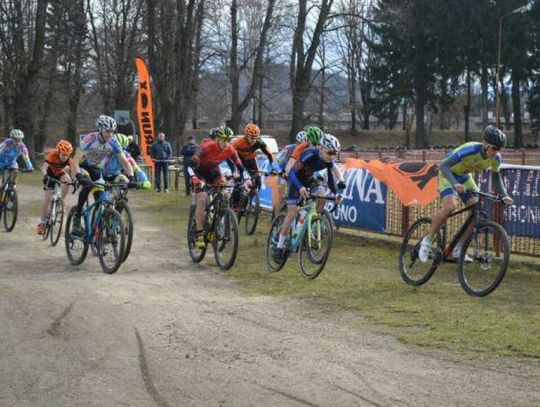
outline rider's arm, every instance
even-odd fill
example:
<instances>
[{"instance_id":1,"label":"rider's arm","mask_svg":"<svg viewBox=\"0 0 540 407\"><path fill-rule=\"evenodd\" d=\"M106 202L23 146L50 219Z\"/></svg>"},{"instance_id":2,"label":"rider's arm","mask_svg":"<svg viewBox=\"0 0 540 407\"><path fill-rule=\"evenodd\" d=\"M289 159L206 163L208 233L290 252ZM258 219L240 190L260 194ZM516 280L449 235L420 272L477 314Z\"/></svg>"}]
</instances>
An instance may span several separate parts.
<instances>
[{"instance_id":1,"label":"rider's arm","mask_svg":"<svg viewBox=\"0 0 540 407\"><path fill-rule=\"evenodd\" d=\"M262 152L266 155L271 165L273 162L273 156L267 145L263 142L261 142L259 141L260 148Z\"/></svg>"},{"instance_id":2,"label":"rider's arm","mask_svg":"<svg viewBox=\"0 0 540 407\"><path fill-rule=\"evenodd\" d=\"M501 175L500 172L498 172L492 171L492 178L493 184L502 196L508 196L507 190L506 189Z\"/></svg>"},{"instance_id":3,"label":"rider's arm","mask_svg":"<svg viewBox=\"0 0 540 407\"><path fill-rule=\"evenodd\" d=\"M79 163L75 158L69 160L69 166L72 178L73 177L74 177L80 172Z\"/></svg>"},{"instance_id":4,"label":"rider's arm","mask_svg":"<svg viewBox=\"0 0 540 407\"><path fill-rule=\"evenodd\" d=\"M28 150L25 145L24 146L21 142L22 147L21 148L21 154L23 158L27 170L33 170L33 166L31 162L28 154Z\"/></svg>"},{"instance_id":5,"label":"rider's arm","mask_svg":"<svg viewBox=\"0 0 540 407\"><path fill-rule=\"evenodd\" d=\"M439 168L445 178L447 178L450 183L455 186L455 185L459 183L455 177L451 170L451 167L459 162L459 158L453 155L450 155L442 161Z\"/></svg>"},{"instance_id":6,"label":"rider's arm","mask_svg":"<svg viewBox=\"0 0 540 407\"><path fill-rule=\"evenodd\" d=\"M126 158L123 152L121 152L117 154L117 156L121 163L126 173L129 177L133 177L134 176L134 172L132 167Z\"/></svg>"},{"instance_id":7,"label":"rider's arm","mask_svg":"<svg viewBox=\"0 0 540 407\"><path fill-rule=\"evenodd\" d=\"M47 170L49 167L49 163L45 161L42 166L41 169L42 175L46 175L47 174Z\"/></svg>"},{"instance_id":8,"label":"rider's arm","mask_svg":"<svg viewBox=\"0 0 540 407\"><path fill-rule=\"evenodd\" d=\"M293 167L290 172L289 171L288 178L289 182L293 185L299 190L304 186L299 179L298 176L296 167Z\"/></svg>"}]
</instances>

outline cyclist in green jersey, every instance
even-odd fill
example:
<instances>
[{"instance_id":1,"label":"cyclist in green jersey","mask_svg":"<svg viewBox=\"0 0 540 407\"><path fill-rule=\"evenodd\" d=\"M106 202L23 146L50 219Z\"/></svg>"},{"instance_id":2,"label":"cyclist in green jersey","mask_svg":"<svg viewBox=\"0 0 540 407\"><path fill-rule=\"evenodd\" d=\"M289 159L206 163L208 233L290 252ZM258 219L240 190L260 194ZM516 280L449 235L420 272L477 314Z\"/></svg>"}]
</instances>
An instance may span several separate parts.
<instances>
[{"instance_id":1,"label":"cyclist in green jersey","mask_svg":"<svg viewBox=\"0 0 540 407\"><path fill-rule=\"evenodd\" d=\"M492 170L493 183L503 197L503 201L508 205L514 201L509 197L500 174L500 165L502 160L500 152L506 145L506 135L500 130L493 126L487 126L484 131L482 143L476 142L465 143L448 154L441 164L439 170L439 189L442 202L442 208L433 218L430 229L430 233L423 238L420 248L419 257L422 262L427 262L432 248L432 241L440 227L444 224L449 215L457 208L457 198L459 194L462 201L468 206L474 204L478 199L468 191L477 191L478 188L471 173L481 169L488 169ZM452 256L457 259L461 253L462 243L469 233L466 233L453 250ZM464 261L471 261L470 257L466 256Z\"/></svg>"}]
</instances>

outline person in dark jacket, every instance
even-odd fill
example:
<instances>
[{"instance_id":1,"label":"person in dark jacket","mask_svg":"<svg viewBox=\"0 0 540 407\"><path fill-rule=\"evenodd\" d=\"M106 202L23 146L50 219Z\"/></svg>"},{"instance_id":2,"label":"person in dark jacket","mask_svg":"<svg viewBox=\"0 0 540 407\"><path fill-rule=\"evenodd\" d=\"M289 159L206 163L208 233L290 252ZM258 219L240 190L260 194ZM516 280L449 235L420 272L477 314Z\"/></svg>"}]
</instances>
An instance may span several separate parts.
<instances>
[{"instance_id":1,"label":"person in dark jacket","mask_svg":"<svg viewBox=\"0 0 540 407\"><path fill-rule=\"evenodd\" d=\"M139 161L138 160L141 154L141 151L139 145L135 142L133 134L128 136L129 143L127 147L128 152L135 161Z\"/></svg>"},{"instance_id":2,"label":"person in dark jacket","mask_svg":"<svg viewBox=\"0 0 540 407\"><path fill-rule=\"evenodd\" d=\"M185 185L185 191L186 195L191 195L191 183L190 176L188 173L188 168L193 156L198 149L198 145L196 143L194 136L188 136L188 143L183 146L181 152L183 159L183 166Z\"/></svg>"},{"instance_id":3,"label":"person in dark jacket","mask_svg":"<svg viewBox=\"0 0 540 407\"><path fill-rule=\"evenodd\" d=\"M155 192L161 192L161 172L163 172L164 193L169 193L169 184L168 169L169 163L172 157L172 149L170 144L165 139L165 134L161 131L158 135L158 140L152 144L150 152L151 157L155 165Z\"/></svg>"}]
</instances>

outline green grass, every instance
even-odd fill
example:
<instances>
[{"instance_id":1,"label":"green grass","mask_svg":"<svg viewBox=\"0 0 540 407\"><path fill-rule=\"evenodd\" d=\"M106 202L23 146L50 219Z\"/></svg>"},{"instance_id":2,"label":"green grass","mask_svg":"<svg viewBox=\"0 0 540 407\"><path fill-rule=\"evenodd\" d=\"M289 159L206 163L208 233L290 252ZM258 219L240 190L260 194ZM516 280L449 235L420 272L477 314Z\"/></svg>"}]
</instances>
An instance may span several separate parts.
<instances>
[{"instance_id":1,"label":"green grass","mask_svg":"<svg viewBox=\"0 0 540 407\"><path fill-rule=\"evenodd\" d=\"M318 307L325 307L331 312L351 311L359 313L361 322L383 333L395 336L402 342L422 347L448 349L474 358L506 356L522 356L540 358L540 259L528 258L526 263L511 257L510 268L500 287L486 298L474 298L465 294L457 279L456 266L450 264L440 267L430 281L423 286L416 288L407 285L401 280L397 266L398 246L396 242L383 238L337 234L327 266L320 276L311 282L300 277L296 256L291 257L283 270L276 273L267 272L265 261L266 234L269 228L268 216L264 214L254 236L245 236L241 225L240 247L236 263L230 271L222 272L216 267L211 249L201 264L221 275L237 282L243 294L255 296L265 295L286 299L299 299ZM153 225L171 234L179 234L184 243L190 198L174 192L168 195L142 191L130 194L135 217L143 215L151 217ZM39 178L35 174L19 181L23 183Z\"/></svg>"},{"instance_id":2,"label":"green grass","mask_svg":"<svg viewBox=\"0 0 540 407\"><path fill-rule=\"evenodd\" d=\"M245 295L265 295L289 299L301 299L314 305L326 307L334 312L345 310L357 312L363 316L363 323L374 327L384 333L393 335L403 342L423 347L448 349L474 357L493 356L515 356L540 357L540 260L529 258L527 263L511 261L510 270L500 287L490 296L480 299L467 296L459 285L455 265L443 265L426 285L416 288L407 285L401 280L397 266L398 247L396 243L384 239L338 234L327 265L321 276L311 282L300 277L296 255L290 258L282 272L268 273L265 263L266 234L269 228L269 217L265 213L255 235L245 236L241 225L240 247L236 263L232 269L222 275L238 283ZM190 198L151 194L147 202L148 210L160 211L166 216L159 222L165 227L185 231ZM202 263L216 270L212 253L208 253ZM176 220L169 218L172 212Z\"/></svg>"}]
</instances>

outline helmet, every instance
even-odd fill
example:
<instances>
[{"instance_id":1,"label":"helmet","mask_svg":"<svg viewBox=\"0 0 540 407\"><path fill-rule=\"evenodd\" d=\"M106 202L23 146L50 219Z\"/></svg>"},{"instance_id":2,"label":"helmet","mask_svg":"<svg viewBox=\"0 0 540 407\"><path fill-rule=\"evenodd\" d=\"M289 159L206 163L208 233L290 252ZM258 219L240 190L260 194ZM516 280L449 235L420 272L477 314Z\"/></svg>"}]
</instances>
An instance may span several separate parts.
<instances>
[{"instance_id":1,"label":"helmet","mask_svg":"<svg viewBox=\"0 0 540 407\"><path fill-rule=\"evenodd\" d=\"M22 130L17 129L13 129L10 133L10 137L13 139L21 140L24 138L24 134Z\"/></svg>"},{"instance_id":2,"label":"helmet","mask_svg":"<svg viewBox=\"0 0 540 407\"><path fill-rule=\"evenodd\" d=\"M96 125L97 129L101 132L104 130L110 130L114 131L116 129L117 125L116 121L111 117L109 116L104 115L100 115L96 121Z\"/></svg>"},{"instance_id":3,"label":"helmet","mask_svg":"<svg viewBox=\"0 0 540 407\"><path fill-rule=\"evenodd\" d=\"M121 147L124 148L128 146L129 142L128 136L118 133L120 134L116 134L115 137Z\"/></svg>"},{"instance_id":4,"label":"helmet","mask_svg":"<svg viewBox=\"0 0 540 407\"><path fill-rule=\"evenodd\" d=\"M487 126L484 131L483 135L483 139L488 143L495 146L502 148L506 146L506 135L500 130L493 126Z\"/></svg>"},{"instance_id":5,"label":"helmet","mask_svg":"<svg viewBox=\"0 0 540 407\"><path fill-rule=\"evenodd\" d=\"M260 136L261 132L260 128L255 124L251 123L245 127L244 134L250 138L257 138Z\"/></svg>"},{"instance_id":6,"label":"helmet","mask_svg":"<svg viewBox=\"0 0 540 407\"><path fill-rule=\"evenodd\" d=\"M305 131L301 131L297 133L296 138L296 142L298 143L305 142L307 139L307 135Z\"/></svg>"},{"instance_id":7,"label":"helmet","mask_svg":"<svg viewBox=\"0 0 540 407\"><path fill-rule=\"evenodd\" d=\"M73 147L71 143L69 141L61 139L57 144L57 145L56 149L59 151L57 152L64 153L70 155L71 155L73 151Z\"/></svg>"},{"instance_id":8,"label":"helmet","mask_svg":"<svg viewBox=\"0 0 540 407\"><path fill-rule=\"evenodd\" d=\"M213 140L215 140L217 136L219 131L219 127L215 127L211 129L209 133L209 137Z\"/></svg>"},{"instance_id":9,"label":"helmet","mask_svg":"<svg viewBox=\"0 0 540 407\"><path fill-rule=\"evenodd\" d=\"M307 141L308 141L312 144L317 145L319 145L324 135L324 134L320 128L316 127L309 127L306 131L306 135Z\"/></svg>"},{"instance_id":10,"label":"helmet","mask_svg":"<svg viewBox=\"0 0 540 407\"><path fill-rule=\"evenodd\" d=\"M336 137L332 135L327 133L328 134L325 134L321 142L321 146L327 151L332 151L339 152L341 148L340 142L339 141Z\"/></svg>"},{"instance_id":11,"label":"helmet","mask_svg":"<svg viewBox=\"0 0 540 407\"><path fill-rule=\"evenodd\" d=\"M220 126L217 130L216 138L219 140L229 142L231 141L234 134L232 130L228 127L224 126Z\"/></svg>"}]
</instances>

